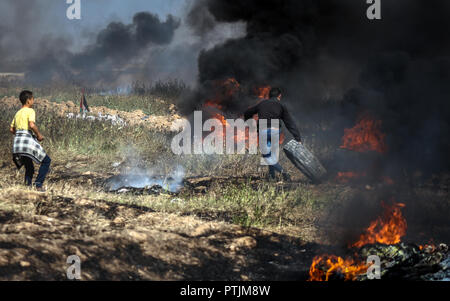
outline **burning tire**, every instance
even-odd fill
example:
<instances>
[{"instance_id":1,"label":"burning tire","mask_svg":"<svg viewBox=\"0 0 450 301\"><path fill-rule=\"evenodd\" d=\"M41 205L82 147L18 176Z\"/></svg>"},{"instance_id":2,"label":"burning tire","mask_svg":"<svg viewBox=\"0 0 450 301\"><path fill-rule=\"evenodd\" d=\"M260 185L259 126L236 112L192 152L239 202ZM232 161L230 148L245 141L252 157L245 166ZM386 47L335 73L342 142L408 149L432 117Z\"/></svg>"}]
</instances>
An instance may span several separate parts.
<instances>
[{"instance_id":1,"label":"burning tire","mask_svg":"<svg viewBox=\"0 0 450 301\"><path fill-rule=\"evenodd\" d=\"M299 143L294 140L292 140L284 146L284 151L291 162L306 176L315 183L319 183L327 173L326 169L322 165L319 161L305 146Z\"/></svg>"}]
</instances>

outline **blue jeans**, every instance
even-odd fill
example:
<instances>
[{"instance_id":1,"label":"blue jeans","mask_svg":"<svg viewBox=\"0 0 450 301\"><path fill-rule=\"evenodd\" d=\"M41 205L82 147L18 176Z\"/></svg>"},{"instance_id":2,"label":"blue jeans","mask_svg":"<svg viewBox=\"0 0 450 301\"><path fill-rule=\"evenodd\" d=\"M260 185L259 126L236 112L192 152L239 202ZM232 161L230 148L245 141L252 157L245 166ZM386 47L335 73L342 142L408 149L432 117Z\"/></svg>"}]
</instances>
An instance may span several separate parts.
<instances>
[{"instance_id":1,"label":"blue jeans","mask_svg":"<svg viewBox=\"0 0 450 301\"><path fill-rule=\"evenodd\" d=\"M36 187L41 188L49 171L50 167L51 160L49 156L47 155L43 160L39 169L38 175L35 182ZM33 161L31 158L23 156L25 157L22 158L25 168L25 185L30 186L32 185L32 181L34 174L34 166Z\"/></svg>"},{"instance_id":2,"label":"blue jeans","mask_svg":"<svg viewBox=\"0 0 450 301\"><path fill-rule=\"evenodd\" d=\"M271 148L272 146L272 135L274 135L279 134L277 135L279 138L280 134L280 130L268 129L266 130L267 140L267 147L266 151L270 151L268 152L270 153L263 155L263 157L269 165L269 175L271 178L275 178L276 172L282 173L284 172L283 168L276 158L273 157Z\"/></svg>"}]
</instances>

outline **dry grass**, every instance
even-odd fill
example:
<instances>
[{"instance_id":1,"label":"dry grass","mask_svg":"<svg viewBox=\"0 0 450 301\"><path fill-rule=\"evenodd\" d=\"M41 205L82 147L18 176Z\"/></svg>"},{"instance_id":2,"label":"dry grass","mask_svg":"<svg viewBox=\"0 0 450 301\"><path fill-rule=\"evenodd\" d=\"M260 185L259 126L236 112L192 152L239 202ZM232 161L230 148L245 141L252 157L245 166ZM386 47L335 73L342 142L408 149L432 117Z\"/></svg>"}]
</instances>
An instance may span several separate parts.
<instances>
[{"instance_id":1,"label":"dry grass","mask_svg":"<svg viewBox=\"0 0 450 301\"><path fill-rule=\"evenodd\" d=\"M390 199L382 186L380 191L358 186L338 185L331 182L319 186L309 185L306 180L282 154L281 160L299 184L294 188L283 191L277 184L261 182L257 187L247 184L216 186L209 189L205 195L186 192L176 197L168 195L150 196L117 195L104 192L100 183L108 177L136 167L159 174L167 174L177 166L183 166L187 177L200 176L249 176L264 177L266 170L259 167L259 156L175 156L170 149L171 134L148 130L143 127L126 127L122 129L108 123L65 119L54 116L40 115L37 108L39 126L47 140L42 144L53 159L52 172L49 177L48 186L51 194L74 198L85 197L92 200L99 199L118 204L132 204L160 212L182 215L193 215L212 220L223 220L246 227L256 227L294 234L313 240L317 238L317 226L330 212L354 199L358 199L357 192L363 195L371 195L374 203L379 207L379 202ZM0 185L1 190L21 183L23 175L15 173L10 161L11 135L5 130L0 133L1 141L9 141L1 146L2 173L5 179ZM423 190L419 188L412 196L408 188L402 188L407 199L429 199L429 211L435 210L436 206L448 206L448 191ZM324 158L330 157L332 145L326 145L320 137L312 137L310 142L313 148L321 149L320 156ZM0 114L0 128L7 129L14 113L4 109ZM113 163L121 163L120 168L113 167ZM422 206L417 210L428 210ZM394 194L400 195L399 189Z\"/></svg>"},{"instance_id":2,"label":"dry grass","mask_svg":"<svg viewBox=\"0 0 450 301\"><path fill-rule=\"evenodd\" d=\"M118 173L127 168L138 167L142 169L150 169L156 173L167 174L176 166L183 166L189 176L264 176L266 171L259 166L259 156L221 156L209 155L174 156L170 150L171 135L149 130L143 127L126 127L122 129L108 123L66 119L50 115L40 115L39 108L36 108L39 121L39 127L47 139L42 144L53 160L51 173L48 179L48 189L51 194L74 198L99 199L118 204L131 204L148 208L156 211L181 215L194 215L212 219L216 218L247 227L256 227L279 230L290 227L297 227L305 223L312 225L314 219L305 217L315 210L319 210L327 201L322 197L315 198L311 195L307 183L291 191L280 191L275 184L263 184L256 188L245 185L222 187L218 186L208 191L207 195L201 195L186 193L178 197L166 195L150 196L117 195L104 192L97 184L107 177ZM3 159L8 169L2 171L7 173L13 171L10 161L9 151L12 139L8 132L0 132L1 139L9 142L3 145ZM23 174L15 174L11 176L6 175L6 181L0 184L0 188L8 188L22 182ZM0 128L7 128L15 112L8 110L2 110L0 120ZM112 163L121 163L121 168L113 168ZM297 177L302 178L297 171Z\"/></svg>"}]
</instances>

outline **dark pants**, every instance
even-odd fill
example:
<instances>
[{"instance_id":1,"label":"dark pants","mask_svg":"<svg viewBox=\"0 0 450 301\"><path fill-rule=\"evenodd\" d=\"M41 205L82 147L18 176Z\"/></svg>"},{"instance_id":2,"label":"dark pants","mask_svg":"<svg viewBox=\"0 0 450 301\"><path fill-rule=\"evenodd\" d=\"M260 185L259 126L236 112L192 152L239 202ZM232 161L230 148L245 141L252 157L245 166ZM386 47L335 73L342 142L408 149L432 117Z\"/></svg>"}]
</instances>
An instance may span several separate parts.
<instances>
[{"instance_id":1,"label":"dark pants","mask_svg":"<svg viewBox=\"0 0 450 301\"><path fill-rule=\"evenodd\" d=\"M36 179L35 184L38 188L42 187L45 180L47 174L48 174L50 167L51 160L49 156L47 155L42 162ZM22 158L25 168L25 185L30 186L32 185L32 181L34 174L34 166L33 161L31 158L23 156L25 157Z\"/></svg>"},{"instance_id":2,"label":"dark pants","mask_svg":"<svg viewBox=\"0 0 450 301\"><path fill-rule=\"evenodd\" d=\"M279 162L276 163L271 165L269 165L269 175L271 178L275 178L276 174L276 172L282 173L284 172L283 168ZM266 132L267 138L267 148L270 149L271 149L272 143L272 130L268 129ZM272 157L272 153L270 152L269 154L263 155L263 158L268 159ZM279 130L278 133L279 135Z\"/></svg>"}]
</instances>

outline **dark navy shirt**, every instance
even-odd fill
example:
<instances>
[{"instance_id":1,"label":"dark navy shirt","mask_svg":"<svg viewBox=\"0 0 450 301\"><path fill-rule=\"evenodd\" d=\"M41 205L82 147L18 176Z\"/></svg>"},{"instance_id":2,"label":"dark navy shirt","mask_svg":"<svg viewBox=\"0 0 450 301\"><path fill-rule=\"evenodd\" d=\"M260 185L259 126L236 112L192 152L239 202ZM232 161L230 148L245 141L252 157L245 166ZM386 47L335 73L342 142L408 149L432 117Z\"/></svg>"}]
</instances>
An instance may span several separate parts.
<instances>
[{"instance_id":1,"label":"dark navy shirt","mask_svg":"<svg viewBox=\"0 0 450 301\"><path fill-rule=\"evenodd\" d=\"M272 127L271 126L271 120L275 119L282 120L287 129L288 129L297 141L301 141L301 136L299 131L292 117L285 106L276 98L272 98L267 100L264 100L257 105L248 109L244 115L245 120L251 119L256 113L259 119L266 119L268 123L268 128Z\"/></svg>"}]
</instances>

